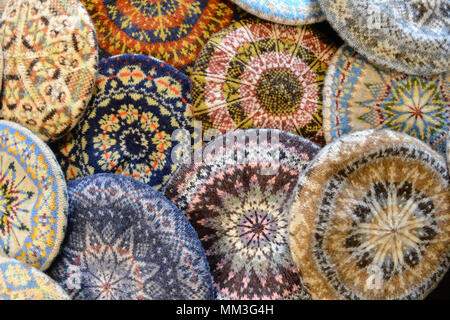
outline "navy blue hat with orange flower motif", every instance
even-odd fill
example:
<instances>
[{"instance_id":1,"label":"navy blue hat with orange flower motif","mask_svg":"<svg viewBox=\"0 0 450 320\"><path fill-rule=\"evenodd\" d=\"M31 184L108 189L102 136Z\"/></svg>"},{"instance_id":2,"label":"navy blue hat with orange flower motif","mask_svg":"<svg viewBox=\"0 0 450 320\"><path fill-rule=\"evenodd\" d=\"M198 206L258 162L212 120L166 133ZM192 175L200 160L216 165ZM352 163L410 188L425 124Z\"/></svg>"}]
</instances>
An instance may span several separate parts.
<instances>
[{"instance_id":1,"label":"navy blue hat with orange flower motif","mask_svg":"<svg viewBox=\"0 0 450 320\"><path fill-rule=\"evenodd\" d=\"M109 58L100 63L95 94L84 117L71 133L55 146L56 153L65 173L67 180L92 174L106 172L130 176L157 189L164 185L177 166L171 156L172 151L178 140L183 139L183 132L176 129L184 129L186 134L192 133L192 113L189 94L190 82L182 73L165 63L154 58L141 55L126 54Z\"/></svg>"}]
</instances>

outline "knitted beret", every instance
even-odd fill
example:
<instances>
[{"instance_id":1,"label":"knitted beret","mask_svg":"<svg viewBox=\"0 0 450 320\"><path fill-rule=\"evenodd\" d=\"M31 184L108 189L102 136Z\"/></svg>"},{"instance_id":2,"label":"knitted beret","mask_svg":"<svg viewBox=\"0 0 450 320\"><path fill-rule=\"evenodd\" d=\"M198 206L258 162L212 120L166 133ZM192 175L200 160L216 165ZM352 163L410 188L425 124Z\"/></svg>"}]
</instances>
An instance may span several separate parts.
<instances>
[{"instance_id":1,"label":"knitted beret","mask_svg":"<svg viewBox=\"0 0 450 320\"><path fill-rule=\"evenodd\" d=\"M58 257L49 269L49 275L65 289L73 299L111 299L115 300L158 299L213 299L212 281L204 251L194 230L182 213L162 195L147 185L128 177L110 174L97 174L70 181L68 187L70 209L67 235Z\"/></svg>"},{"instance_id":2,"label":"knitted beret","mask_svg":"<svg viewBox=\"0 0 450 320\"><path fill-rule=\"evenodd\" d=\"M165 63L153 58L141 55L126 54L109 58L100 62L95 95L91 101L85 115L77 126L63 139L53 147L66 175L67 180L96 173L107 172L131 176L157 189L166 182L177 166L174 162L181 160L171 153L177 144L190 136L192 132L192 113L189 94L190 82L182 73Z\"/></svg>"},{"instance_id":3,"label":"knitted beret","mask_svg":"<svg viewBox=\"0 0 450 320\"><path fill-rule=\"evenodd\" d=\"M348 44L373 63L380 66L394 69L400 72L411 74L425 75L442 73L450 70L450 35L449 31L450 19L450 2L438 0L413 0L405 1L387 0L383 1L363 0L318 0L327 19L334 28Z\"/></svg>"},{"instance_id":4,"label":"knitted beret","mask_svg":"<svg viewBox=\"0 0 450 320\"><path fill-rule=\"evenodd\" d=\"M158 1L138 0L131 1L113 0L81 0L87 9L93 20L97 31L99 45L102 50L100 54L102 58L127 53L132 53L152 56L164 61L175 67L182 67L193 63L201 49L211 35L228 25L233 19L240 19L241 12L237 12L236 7L227 1L219 0L162 0Z\"/></svg>"},{"instance_id":5,"label":"knitted beret","mask_svg":"<svg viewBox=\"0 0 450 320\"><path fill-rule=\"evenodd\" d=\"M58 139L67 133L81 117L92 94L98 59L95 30L85 9L77 0L9 0L3 2L3 14L0 20L0 34L4 68L2 75L3 79L0 114L1 118L19 123L27 127L45 141Z\"/></svg>"},{"instance_id":6,"label":"knitted beret","mask_svg":"<svg viewBox=\"0 0 450 320\"><path fill-rule=\"evenodd\" d=\"M415 76L377 68L371 64L362 56L348 46L343 46L337 51L330 64L324 85L323 124L326 142L330 142L349 132L374 128L385 128L406 133L430 144L435 150L445 154L446 146L446 137L450 127L450 79L449 72L430 76Z\"/></svg>"},{"instance_id":7,"label":"knitted beret","mask_svg":"<svg viewBox=\"0 0 450 320\"><path fill-rule=\"evenodd\" d=\"M360 131L346 135L323 148L301 175L295 201L291 211L289 230L290 236L290 245L294 259L306 285L315 299L422 299L437 285L448 270L450 261L450 202L449 175L444 159L427 145L419 140L404 134L384 129Z\"/></svg>"},{"instance_id":8,"label":"knitted beret","mask_svg":"<svg viewBox=\"0 0 450 320\"><path fill-rule=\"evenodd\" d=\"M337 47L327 36L313 27L308 26L292 27L254 20L242 20L215 34L202 50L195 64L192 76L193 84L191 92L195 119L203 122L203 130L216 129L223 133L240 128L272 128L294 133L320 144L324 144L322 125L322 87L329 62Z\"/></svg>"},{"instance_id":9,"label":"knitted beret","mask_svg":"<svg viewBox=\"0 0 450 320\"><path fill-rule=\"evenodd\" d=\"M45 274L38 270L32 267L28 267L13 258L0 257L0 300L69 300L69 297L59 285Z\"/></svg>"},{"instance_id":10,"label":"knitted beret","mask_svg":"<svg viewBox=\"0 0 450 320\"><path fill-rule=\"evenodd\" d=\"M67 199L66 186L62 172L53 154L48 146L29 130L15 123L1 120L0 126L0 256L12 257L28 265L45 271L57 254L65 232L67 213Z\"/></svg>"},{"instance_id":11,"label":"knitted beret","mask_svg":"<svg viewBox=\"0 0 450 320\"><path fill-rule=\"evenodd\" d=\"M316 23L325 19L317 0L231 0L243 9L260 18L277 23L289 25L299 25Z\"/></svg>"},{"instance_id":12,"label":"knitted beret","mask_svg":"<svg viewBox=\"0 0 450 320\"><path fill-rule=\"evenodd\" d=\"M203 160L180 166L165 189L165 195L183 211L196 230L205 249L218 297L222 299L309 299L309 294L304 289L291 257L288 241L288 215L298 177L303 168L315 155L319 149L316 145L298 136L277 130L258 129L236 131L219 137L203 147Z\"/></svg>"}]
</instances>

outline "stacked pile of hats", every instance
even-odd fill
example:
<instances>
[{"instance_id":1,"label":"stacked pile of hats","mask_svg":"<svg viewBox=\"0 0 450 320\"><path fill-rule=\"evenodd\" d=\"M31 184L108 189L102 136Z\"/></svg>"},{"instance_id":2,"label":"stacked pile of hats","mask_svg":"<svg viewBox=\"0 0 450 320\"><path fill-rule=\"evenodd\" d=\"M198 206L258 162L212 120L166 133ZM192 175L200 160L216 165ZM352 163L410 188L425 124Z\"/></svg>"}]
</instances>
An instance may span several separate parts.
<instances>
[{"instance_id":1,"label":"stacked pile of hats","mask_svg":"<svg viewBox=\"0 0 450 320\"><path fill-rule=\"evenodd\" d=\"M0 76L1 94L0 123L0 299L424 299L448 272L450 261L449 122L450 66L448 1L264 0L174 0L149 1L61 0L4 0L0 2Z\"/></svg>"}]
</instances>

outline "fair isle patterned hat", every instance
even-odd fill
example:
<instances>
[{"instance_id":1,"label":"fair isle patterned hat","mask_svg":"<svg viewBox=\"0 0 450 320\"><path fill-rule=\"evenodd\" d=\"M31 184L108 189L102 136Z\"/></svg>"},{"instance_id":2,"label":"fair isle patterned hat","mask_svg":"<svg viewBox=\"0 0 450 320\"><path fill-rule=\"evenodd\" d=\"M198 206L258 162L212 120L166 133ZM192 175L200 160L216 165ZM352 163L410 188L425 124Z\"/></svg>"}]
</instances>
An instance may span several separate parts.
<instances>
[{"instance_id":1,"label":"fair isle patterned hat","mask_svg":"<svg viewBox=\"0 0 450 320\"><path fill-rule=\"evenodd\" d=\"M346 135L323 148L302 174L299 181L299 188L291 212L289 229L292 254L305 283L314 299L422 299L432 291L448 270L450 262L450 202L449 175L444 158L420 140L401 133L385 129L360 131Z\"/></svg>"},{"instance_id":2,"label":"fair isle patterned hat","mask_svg":"<svg viewBox=\"0 0 450 320\"><path fill-rule=\"evenodd\" d=\"M13 258L0 257L0 300L69 300L69 297L59 285L45 274L38 270L32 267L28 267Z\"/></svg>"},{"instance_id":3,"label":"fair isle patterned hat","mask_svg":"<svg viewBox=\"0 0 450 320\"><path fill-rule=\"evenodd\" d=\"M231 0L246 11L262 19L277 23L289 25L300 25L317 23L324 20L324 15L317 0Z\"/></svg>"},{"instance_id":4,"label":"fair isle patterned hat","mask_svg":"<svg viewBox=\"0 0 450 320\"><path fill-rule=\"evenodd\" d=\"M193 132L192 121L192 108L190 102L190 82L182 73L165 63L150 57L140 55L124 54L101 61L96 86L96 92L83 118L70 134L55 146L57 157L61 164L68 180L97 173L108 172L133 177L158 189L166 182L177 167L171 154L176 145ZM186 130L185 135L179 129Z\"/></svg>"},{"instance_id":5,"label":"fair isle patterned hat","mask_svg":"<svg viewBox=\"0 0 450 320\"><path fill-rule=\"evenodd\" d=\"M95 29L86 11L78 0L10 0L2 2L4 6L0 11L4 10L0 23L1 48L4 61L3 80L0 115L2 119L13 121L27 127L45 141L54 140L64 136L78 121L83 114L92 94L97 66L98 58Z\"/></svg>"},{"instance_id":6,"label":"fair isle patterned hat","mask_svg":"<svg viewBox=\"0 0 450 320\"><path fill-rule=\"evenodd\" d=\"M450 36L449 32L450 20L450 2L443 0L415 0L403 1L387 0L383 1L363 0L318 0L328 21L347 43L374 64L408 74L424 75L437 74L450 71L450 47L449 42Z\"/></svg>"},{"instance_id":7,"label":"fair isle patterned hat","mask_svg":"<svg viewBox=\"0 0 450 320\"><path fill-rule=\"evenodd\" d=\"M377 68L371 64L362 56L348 46L342 46L333 58L328 70L324 88L323 123L325 138L328 143L347 133L360 130L384 128L406 133L430 144L435 150L445 154L447 134L450 126L450 80L449 73L427 76L415 76Z\"/></svg>"},{"instance_id":8,"label":"fair isle patterned hat","mask_svg":"<svg viewBox=\"0 0 450 320\"><path fill-rule=\"evenodd\" d=\"M0 255L14 258L30 266L43 270L47 269L59 250L60 245L64 237L67 217L67 199L66 186L62 172L53 154L48 146L29 130L15 123L1 120L0 125Z\"/></svg>"},{"instance_id":9,"label":"fair isle patterned hat","mask_svg":"<svg viewBox=\"0 0 450 320\"><path fill-rule=\"evenodd\" d=\"M294 133L321 145L324 144L322 125L322 88L329 62L337 49L336 45L324 34L311 26L291 27L255 20L243 20L215 34L205 46L197 59L192 76L193 84L191 92L195 119L203 122L203 130L216 129L223 133L238 129L259 128L272 128Z\"/></svg>"},{"instance_id":10,"label":"fair isle patterned hat","mask_svg":"<svg viewBox=\"0 0 450 320\"><path fill-rule=\"evenodd\" d=\"M447 165L450 171L450 134L448 131L447 133L447 138L446 153Z\"/></svg>"},{"instance_id":11,"label":"fair isle patterned hat","mask_svg":"<svg viewBox=\"0 0 450 320\"><path fill-rule=\"evenodd\" d=\"M70 211L67 235L58 257L49 269L49 275L65 289L73 299L129 300L146 299L178 299L191 300L214 299L212 281L204 251L194 230L182 213L162 195L149 186L131 178L112 174L97 174L87 177L79 178L68 183Z\"/></svg>"},{"instance_id":12,"label":"fair isle patterned hat","mask_svg":"<svg viewBox=\"0 0 450 320\"><path fill-rule=\"evenodd\" d=\"M178 68L192 65L203 46L214 33L229 25L231 21L240 19L244 12L238 10L233 4L223 0L159 0L155 1L141 0L128 1L124 0L81 0L93 19L97 32L101 58L128 53L152 56ZM183 68L185 72L188 68Z\"/></svg>"},{"instance_id":13,"label":"fair isle patterned hat","mask_svg":"<svg viewBox=\"0 0 450 320\"><path fill-rule=\"evenodd\" d=\"M165 195L184 212L200 237L210 265L218 298L223 299L310 299L309 294L305 291L292 259L288 243L288 226L289 210L299 174L303 168L315 155L319 150L317 146L299 136L277 130L257 129L236 131L219 137L203 147L203 162L180 166L165 189Z\"/></svg>"}]
</instances>

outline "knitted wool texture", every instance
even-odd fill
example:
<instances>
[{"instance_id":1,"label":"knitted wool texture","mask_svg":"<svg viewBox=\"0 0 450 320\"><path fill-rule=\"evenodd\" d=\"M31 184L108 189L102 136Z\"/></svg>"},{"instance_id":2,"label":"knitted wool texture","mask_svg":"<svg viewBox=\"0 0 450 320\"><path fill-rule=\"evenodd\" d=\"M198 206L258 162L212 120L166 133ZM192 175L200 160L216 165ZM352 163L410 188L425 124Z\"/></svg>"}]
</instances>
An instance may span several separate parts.
<instances>
[{"instance_id":1,"label":"knitted wool texture","mask_svg":"<svg viewBox=\"0 0 450 320\"><path fill-rule=\"evenodd\" d=\"M113 300L162 299L181 299L192 300L213 298L213 292L211 276L203 248L194 230L182 213L161 194L145 184L131 178L112 174L99 174L70 181L68 185L70 210L67 234L59 256L49 270L49 275L65 289L73 299L109 299Z\"/></svg>"},{"instance_id":2,"label":"knitted wool texture","mask_svg":"<svg viewBox=\"0 0 450 320\"><path fill-rule=\"evenodd\" d=\"M404 73L422 75L437 74L450 71L450 46L449 42L450 8L450 1L435 0L383 1L361 0L318 0L329 22L347 43L374 64L384 67L391 68Z\"/></svg>"},{"instance_id":3,"label":"knitted wool texture","mask_svg":"<svg viewBox=\"0 0 450 320\"><path fill-rule=\"evenodd\" d=\"M291 212L289 229L292 254L307 287L315 299L422 299L435 287L448 270L450 261L450 203L449 176L444 159L423 142L407 135L388 130L365 130L346 135L323 148L302 174L299 181L299 188Z\"/></svg>"},{"instance_id":4,"label":"knitted wool texture","mask_svg":"<svg viewBox=\"0 0 450 320\"><path fill-rule=\"evenodd\" d=\"M12 257L26 264L42 270L46 270L58 252L65 231L67 215L67 198L65 181L61 169L48 146L29 130L14 123L2 120L0 124L0 256L7 256Z\"/></svg>"},{"instance_id":5,"label":"knitted wool texture","mask_svg":"<svg viewBox=\"0 0 450 320\"><path fill-rule=\"evenodd\" d=\"M156 59L140 55L125 54L104 60L100 63L95 95L81 121L67 137L55 145L56 155L62 166L67 180L96 173L107 172L131 176L157 189L165 184L176 167L177 156L172 160L172 150L183 138L192 133L192 113L189 94L190 82L181 72ZM185 130L185 135L177 129Z\"/></svg>"},{"instance_id":6,"label":"knitted wool texture","mask_svg":"<svg viewBox=\"0 0 450 320\"><path fill-rule=\"evenodd\" d=\"M58 284L46 275L33 267L27 267L16 260L11 258L0 257L0 300L69 300L70 298Z\"/></svg>"},{"instance_id":7,"label":"knitted wool texture","mask_svg":"<svg viewBox=\"0 0 450 320\"><path fill-rule=\"evenodd\" d=\"M241 18L242 11L236 10L235 6L227 1L221 0L159 0L155 1L139 0L81 0L90 14L97 29L99 45L101 49L100 54L102 58L127 53L141 54L155 57L166 62L175 67L183 67L190 66L195 60L202 47L214 33L229 25L232 20Z\"/></svg>"},{"instance_id":8,"label":"knitted wool texture","mask_svg":"<svg viewBox=\"0 0 450 320\"><path fill-rule=\"evenodd\" d=\"M435 150L445 154L446 148L446 141L450 125L450 78L448 73L430 76L415 76L377 68L348 46L342 46L333 58L330 64L324 86L323 123L325 138L328 143L347 133L360 130L375 128L385 128L406 133L430 144Z\"/></svg>"},{"instance_id":9,"label":"knitted wool texture","mask_svg":"<svg viewBox=\"0 0 450 320\"><path fill-rule=\"evenodd\" d=\"M184 212L197 232L206 251L218 298L223 299L310 299L309 293L305 291L292 260L288 243L288 215L293 193L302 167L313 158L319 149L316 145L295 135L277 130L250 129L237 131L217 138L203 148L203 162L183 165L177 171L165 189L165 195Z\"/></svg>"},{"instance_id":10,"label":"knitted wool texture","mask_svg":"<svg viewBox=\"0 0 450 320\"><path fill-rule=\"evenodd\" d=\"M294 133L322 145L324 141L322 123L322 88L329 61L337 48L329 38L311 26L294 27L253 20L243 20L215 34L202 50L196 62L192 76L193 84L191 92L195 119L203 122L203 130L216 129L223 133L237 129L260 128L272 128Z\"/></svg>"},{"instance_id":11,"label":"knitted wool texture","mask_svg":"<svg viewBox=\"0 0 450 320\"><path fill-rule=\"evenodd\" d=\"M81 117L92 94L98 60L95 30L86 11L77 0L10 0L4 2L3 13L0 23L1 45L4 66L0 118L13 121L27 127L45 141L58 139L67 133Z\"/></svg>"},{"instance_id":12,"label":"knitted wool texture","mask_svg":"<svg viewBox=\"0 0 450 320\"><path fill-rule=\"evenodd\" d=\"M450 167L450 134L447 134L447 140L446 153L447 165L449 169Z\"/></svg>"},{"instance_id":13,"label":"knitted wool texture","mask_svg":"<svg viewBox=\"0 0 450 320\"><path fill-rule=\"evenodd\" d=\"M289 25L299 25L316 23L324 20L324 16L317 0L230 0L232 1L245 10L262 19L277 23Z\"/></svg>"}]
</instances>

